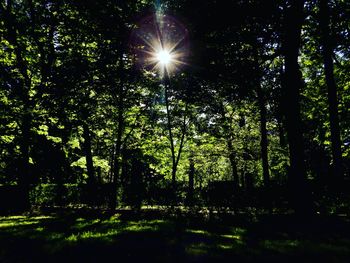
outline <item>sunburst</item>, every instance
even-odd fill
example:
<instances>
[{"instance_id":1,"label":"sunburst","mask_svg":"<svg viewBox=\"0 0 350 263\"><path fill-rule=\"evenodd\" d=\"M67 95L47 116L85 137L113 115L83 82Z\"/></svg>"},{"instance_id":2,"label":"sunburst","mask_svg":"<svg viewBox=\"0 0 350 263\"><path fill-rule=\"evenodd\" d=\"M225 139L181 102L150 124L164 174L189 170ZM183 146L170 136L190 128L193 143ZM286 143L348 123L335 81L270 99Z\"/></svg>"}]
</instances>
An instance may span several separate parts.
<instances>
[{"instance_id":1,"label":"sunburst","mask_svg":"<svg viewBox=\"0 0 350 263\"><path fill-rule=\"evenodd\" d=\"M172 17L157 14L157 15L142 21L139 26L134 32L136 45L136 53L139 61L142 67L149 71L157 72L162 78L165 74L169 75L176 72L183 65L187 64L185 61L188 54L188 34L186 29L176 20Z\"/></svg>"}]
</instances>

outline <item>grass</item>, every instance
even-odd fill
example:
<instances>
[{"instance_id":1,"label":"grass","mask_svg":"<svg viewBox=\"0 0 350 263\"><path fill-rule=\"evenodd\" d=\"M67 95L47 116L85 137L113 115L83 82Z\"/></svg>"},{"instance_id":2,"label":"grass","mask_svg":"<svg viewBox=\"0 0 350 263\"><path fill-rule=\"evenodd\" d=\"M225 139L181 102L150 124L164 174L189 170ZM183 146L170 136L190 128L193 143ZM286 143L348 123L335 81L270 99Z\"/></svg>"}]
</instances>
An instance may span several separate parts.
<instances>
[{"instance_id":1,"label":"grass","mask_svg":"<svg viewBox=\"0 0 350 263\"><path fill-rule=\"evenodd\" d=\"M129 262L197 262L231 261L244 262L282 262L313 262L317 261L328 262L348 262L350 251L350 231L349 222L345 219L333 218L317 218L306 220L285 216L263 217L256 220L240 219L234 218L222 220L220 216L211 220L204 220L190 216L166 217L157 215L153 216L125 216L121 214L111 215L87 215L66 213L62 215L53 214L48 216L14 216L0 217L0 262L104 262L125 260Z\"/></svg>"}]
</instances>

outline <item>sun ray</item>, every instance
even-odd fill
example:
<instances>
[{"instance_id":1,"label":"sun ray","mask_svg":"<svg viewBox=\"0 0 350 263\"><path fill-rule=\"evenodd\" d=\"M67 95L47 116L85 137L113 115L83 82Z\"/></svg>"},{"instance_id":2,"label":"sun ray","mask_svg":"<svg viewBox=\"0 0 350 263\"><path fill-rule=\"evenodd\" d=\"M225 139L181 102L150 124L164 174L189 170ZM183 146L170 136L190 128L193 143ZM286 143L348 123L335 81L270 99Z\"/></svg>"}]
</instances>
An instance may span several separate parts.
<instances>
[{"instance_id":1,"label":"sun ray","mask_svg":"<svg viewBox=\"0 0 350 263\"><path fill-rule=\"evenodd\" d=\"M164 74L172 74L179 70L183 66L188 64L185 61L188 54L188 31L184 28L182 24L172 17L158 12L155 16L149 17L143 20L142 21L135 30L136 41L135 43L136 59L145 70L158 72L160 76L164 77Z\"/></svg>"},{"instance_id":2,"label":"sun ray","mask_svg":"<svg viewBox=\"0 0 350 263\"><path fill-rule=\"evenodd\" d=\"M171 52L177 48L185 38L185 36L182 36L176 43L175 41L175 45L174 43L169 49L169 52Z\"/></svg>"}]
</instances>

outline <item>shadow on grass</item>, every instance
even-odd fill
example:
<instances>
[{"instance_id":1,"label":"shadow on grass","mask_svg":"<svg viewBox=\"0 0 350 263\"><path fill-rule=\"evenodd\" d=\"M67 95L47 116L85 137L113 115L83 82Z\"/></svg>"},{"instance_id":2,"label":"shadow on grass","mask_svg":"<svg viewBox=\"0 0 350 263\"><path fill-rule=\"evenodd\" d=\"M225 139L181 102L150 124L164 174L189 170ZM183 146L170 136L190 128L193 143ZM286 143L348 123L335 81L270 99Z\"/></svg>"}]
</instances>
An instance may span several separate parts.
<instances>
[{"instance_id":1,"label":"shadow on grass","mask_svg":"<svg viewBox=\"0 0 350 263\"><path fill-rule=\"evenodd\" d=\"M290 216L282 217L265 217L250 223L225 222L218 220L211 221L197 220L186 217L174 219L123 216L119 214L113 215L83 216L76 214L68 214L57 216L22 216L0 217L0 262L97 262L125 260L135 262L201 262L210 261L267 262L294 262L298 260L304 262L312 262L320 260L324 262L348 262L348 257L350 253L349 223L344 220L336 219L323 219L303 220L294 218Z\"/></svg>"}]
</instances>

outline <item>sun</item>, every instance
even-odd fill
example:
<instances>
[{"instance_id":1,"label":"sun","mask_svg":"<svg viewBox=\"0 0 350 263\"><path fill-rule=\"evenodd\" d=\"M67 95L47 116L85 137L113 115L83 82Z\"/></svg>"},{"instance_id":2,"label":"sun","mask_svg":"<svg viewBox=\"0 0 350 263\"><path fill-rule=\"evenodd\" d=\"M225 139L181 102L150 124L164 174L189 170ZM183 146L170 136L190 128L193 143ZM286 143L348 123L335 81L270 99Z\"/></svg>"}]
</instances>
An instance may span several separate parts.
<instances>
[{"instance_id":1,"label":"sun","mask_svg":"<svg viewBox=\"0 0 350 263\"><path fill-rule=\"evenodd\" d=\"M187 58L189 54L189 39L187 29L178 21L173 17L161 13L157 13L153 15L145 18L133 29L130 42L132 46L135 57L135 61L144 69L148 72L158 73L160 77L173 75L181 68L187 65Z\"/></svg>"},{"instance_id":2,"label":"sun","mask_svg":"<svg viewBox=\"0 0 350 263\"><path fill-rule=\"evenodd\" d=\"M172 60L172 56L170 52L166 50L160 50L160 51L156 53L156 58L159 63L164 66L167 66Z\"/></svg>"}]
</instances>

